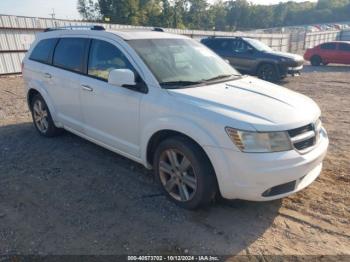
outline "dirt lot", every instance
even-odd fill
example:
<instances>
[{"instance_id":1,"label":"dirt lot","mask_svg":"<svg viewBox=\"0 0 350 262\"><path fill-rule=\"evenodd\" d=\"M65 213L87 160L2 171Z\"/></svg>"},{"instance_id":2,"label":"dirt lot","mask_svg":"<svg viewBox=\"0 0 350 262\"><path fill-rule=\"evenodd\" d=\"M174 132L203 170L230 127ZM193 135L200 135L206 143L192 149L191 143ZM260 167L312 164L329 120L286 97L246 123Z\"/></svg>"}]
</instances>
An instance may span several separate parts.
<instances>
[{"instance_id":1,"label":"dirt lot","mask_svg":"<svg viewBox=\"0 0 350 262\"><path fill-rule=\"evenodd\" d=\"M303 76L289 79L282 85L308 95L317 101L323 111L324 124L329 132L331 144L322 174L319 179L304 191L282 200L263 203L240 201L222 201L207 209L193 212L181 209L171 203L161 194L150 173L141 166L69 133L55 139L46 139L38 136L32 125L24 97L22 77L0 78L0 254L173 254L216 254L223 255L246 254L316 254L350 254L350 68L342 65L316 68L306 67Z\"/></svg>"}]
</instances>

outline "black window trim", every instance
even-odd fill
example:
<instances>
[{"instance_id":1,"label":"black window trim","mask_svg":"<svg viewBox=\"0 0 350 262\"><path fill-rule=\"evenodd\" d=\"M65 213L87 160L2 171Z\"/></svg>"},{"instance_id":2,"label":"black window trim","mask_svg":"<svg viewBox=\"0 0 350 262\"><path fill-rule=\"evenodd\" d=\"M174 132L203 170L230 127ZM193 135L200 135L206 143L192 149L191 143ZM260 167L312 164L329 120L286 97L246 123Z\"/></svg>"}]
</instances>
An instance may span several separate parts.
<instances>
[{"instance_id":1,"label":"black window trim","mask_svg":"<svg viewBox=\"0 0 350 262\"><path fill-rule=\"evenodd\" d=\"M56 39L56 42L53 49L51 50L48 63L42 62L44 61L39 61L29 58L30 60L47 65L67 71L81 75L101 81L108 83L108 80L104 79L100 77L94 76L88 74L88 70L89 56L92 43L92 40L96 40L105 41L97 38L87 37L78 37L70 36L68 37L56 37L43 39L40 41L50 39ZM82 72L73 70L53 64L54 53L55 53L57 46L61 39L65 39L63 38L77 38L86 39L88 40L86 44L83 56ZM137 83L137 86L139 86L139 88L135 88L130 86L124 86L122 87L133 91L138 92L145 94L149 93L149 89L146 83L141 76L136 68L134 67L136 72L134 72L135 74L135 79L140 79L140 83ZM122 49L120 51L123 53Z\"/></svg>"}]
</instances>

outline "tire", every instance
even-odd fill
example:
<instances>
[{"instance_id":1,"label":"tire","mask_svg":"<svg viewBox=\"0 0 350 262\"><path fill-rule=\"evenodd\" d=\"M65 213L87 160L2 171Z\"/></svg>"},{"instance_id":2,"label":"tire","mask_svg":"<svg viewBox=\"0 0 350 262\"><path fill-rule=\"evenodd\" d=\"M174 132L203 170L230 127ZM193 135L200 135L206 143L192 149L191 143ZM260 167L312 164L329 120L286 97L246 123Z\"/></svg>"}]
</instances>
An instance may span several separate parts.
<instances>
[{"instance_id":1,"label":"tire","mask_svg":"<svg viewBox=\"0 0 350 262\"><path fill-rule=\"evenodd\" d=\"M53 121L48 107L45 101L40 94L38 94L33 97L30 107L31 110L33 122L36 129L41 136L48 137L53 137L58 135L62 133L62 129L56 127Z\"/></svg>"},{"instance_id":2,"label":"tire","mask_svg":"<svg viewBox=\"0 0 350 262\"><path fill-rule=\"evenodd\" d=\"M272 64L263 64L261 65L260 65L257 71L257 75L260 79L271 82L276 82L280 80L281 78L277 68Z\"/></svg>"},{"instance_id":3,"label":"tire","mask_svg":"<svg viewBox=\"0 0 350 262\"><path fill-rule=\"evenodd\" d=\"M320 66L322 62L322 60L320 56L314 55L316 56L312 56L310 60L312 66Z\"/></svg>"},{"instance_id":4,"label":"tire","mask_svg":"<svg viewBox=\"0 0 350 262\"><path fill-rule=\"evenodd\" d=\"M202 149L188 138L177 136L168 139L160 143L155 153L154 161L153 165L156 178L166 196L180 207L187 209L195 209L209 205L211 201L215 199L218 189L215 173L208 158Z\"/></svg>"}]
</instances>

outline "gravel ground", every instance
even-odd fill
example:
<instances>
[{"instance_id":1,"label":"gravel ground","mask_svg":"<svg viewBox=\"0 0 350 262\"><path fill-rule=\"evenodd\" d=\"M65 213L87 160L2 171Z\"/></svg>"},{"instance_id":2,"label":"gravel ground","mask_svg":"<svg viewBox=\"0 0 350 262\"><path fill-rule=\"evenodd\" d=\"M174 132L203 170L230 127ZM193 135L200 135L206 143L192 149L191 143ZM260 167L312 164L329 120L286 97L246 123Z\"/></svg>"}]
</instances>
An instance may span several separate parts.
<instances>
[{"instance_id":1,"label":"gravel ground","mask_svg":"<svg viewBox=\"0 0 350 262\"><path fill-rule=\"evenodd\" d=\"M0 254L188 254L214 254L218 255L253 254L325 255L350 254L350 132L350 66L333 66L314 68L306 66L302 76L287 79L282 85L307 95L316 100L323 112L323 121L329 133L331 143L322 174L310 187L290 197L276 201L260 203L244 201L222 201L206 209L197 211L186 211L169 202L161 193L149 171L129 160L68 133L53 139L40 138L33 127L25 101L22 77L0 77Z\"/></svg>"}]
</instances>

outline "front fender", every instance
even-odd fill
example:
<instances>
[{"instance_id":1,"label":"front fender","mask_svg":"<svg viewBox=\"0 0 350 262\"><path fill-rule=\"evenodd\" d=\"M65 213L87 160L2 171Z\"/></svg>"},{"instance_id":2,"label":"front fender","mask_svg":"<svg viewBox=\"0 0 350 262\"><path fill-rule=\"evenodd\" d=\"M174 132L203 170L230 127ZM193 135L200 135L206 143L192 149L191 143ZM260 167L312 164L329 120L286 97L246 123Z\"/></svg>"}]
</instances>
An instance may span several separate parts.
<instances>
[{"instance_id":1,"label":"front fender","mask_svg":"<svg viewBox=\"0 0 350 262\"><path fill-rule=\"evenodd\" d=\"M141 136L141 148L140 146L141 154L141 158L143 162L147 166L149 166L147 162L147 150L148 144L152 136L156 133L163 130L169 130L178 132L183 134L189 137L195 141L204 149L205 146L210 146L217 145L218 143L214 136L205 129L194 122L184 118L175 116L173 117L165 117L157 119L148 123L142 131Z\"/></svg>"}]
</instances>

